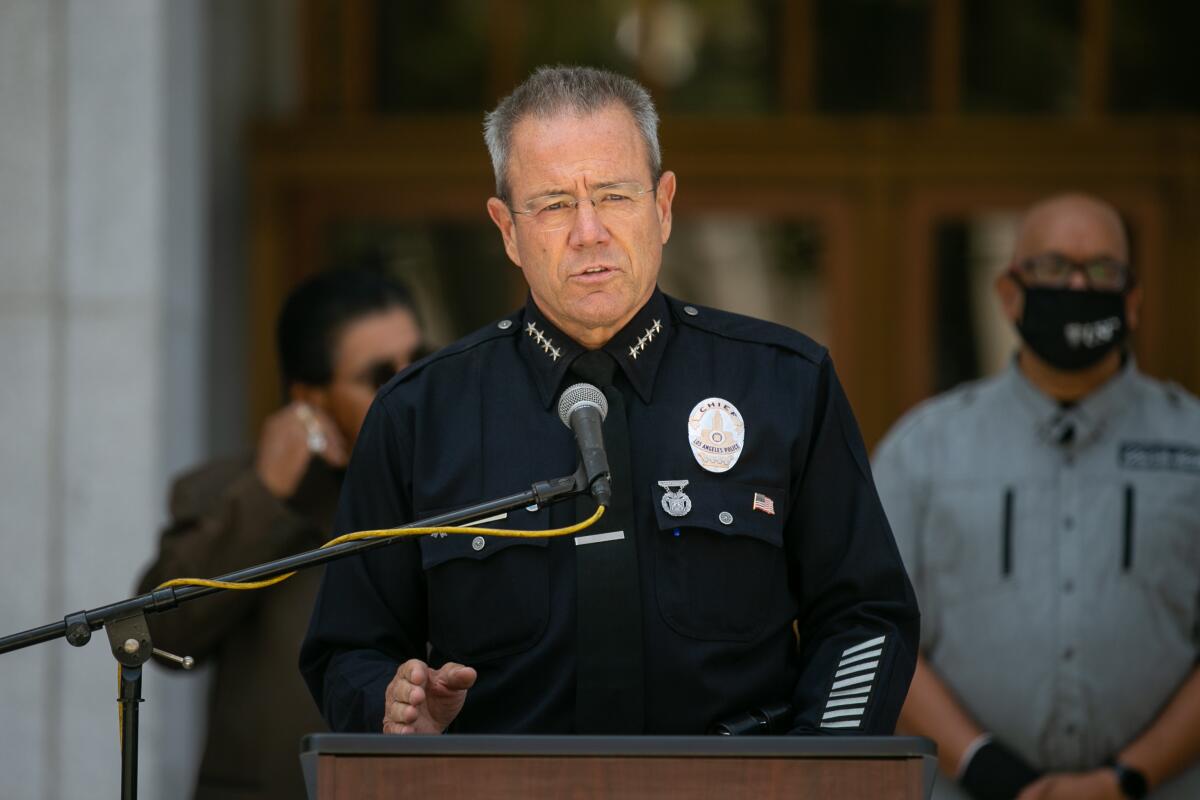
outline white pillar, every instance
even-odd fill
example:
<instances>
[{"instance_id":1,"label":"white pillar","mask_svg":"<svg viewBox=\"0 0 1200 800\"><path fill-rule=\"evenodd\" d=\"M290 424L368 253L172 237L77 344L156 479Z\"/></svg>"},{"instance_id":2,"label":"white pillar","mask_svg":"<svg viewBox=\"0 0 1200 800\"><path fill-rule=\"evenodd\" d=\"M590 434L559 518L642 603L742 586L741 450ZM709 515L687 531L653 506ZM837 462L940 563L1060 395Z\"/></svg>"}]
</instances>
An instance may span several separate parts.
<instances>
[{"instance_id":1,"label":"white pillar","mask_svg":"<svg viewBox=\"0 0 1200 800\"><path fill-rule=\"evenodd\" d=\"M0 542L4 552L0 593L0 635L37 625L129 594L162 524L168 473L202 455L204 370L203 141L202 0L0 0L0 376L0 406L7 442L0 450ZM60 641L0 657L0 767L6 798L54 798L116 795L120 790L114 665L101 630L87 647L75 649ZM155 670L147 675L141 744L143 793L148 797L187 796L192 754L203 728L196 722L197 690Z\"/></svg>"}]
</instances>

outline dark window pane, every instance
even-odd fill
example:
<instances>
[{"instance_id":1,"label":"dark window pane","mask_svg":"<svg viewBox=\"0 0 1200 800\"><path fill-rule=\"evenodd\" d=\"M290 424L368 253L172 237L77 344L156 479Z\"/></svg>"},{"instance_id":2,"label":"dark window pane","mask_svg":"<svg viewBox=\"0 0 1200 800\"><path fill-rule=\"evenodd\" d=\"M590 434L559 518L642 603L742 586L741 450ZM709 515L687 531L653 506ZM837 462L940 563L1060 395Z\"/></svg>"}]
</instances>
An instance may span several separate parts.
<instances>
[{"instance_id":1,"label":"dark window pane","mask_svg":"<svg viewBox=\"0 0 1200 800\"><path fill-rule=\"evenodd\" d=\"M525 295L523 278L504 253L500 234L491 222L468 223L436 221L407 223L355 221L336 225L328 238L328 263L342 265L351 264L381 270L402 280L412 288L426 325L428 340L437 345L444 345L502 316L521 304Z\"/></svg>"},{"instance_id":2,"label":"dark window pane","mask_svg":"<svg viewBox=\"0 0 1200 800\"><path fill-rule=\"evenodd\" d=\"M380 0L377 5L378 59L378 98L382 112L461 111L479 112L484 104L488 53L487 0L439 0L435 2L395 2Z\"/></svg>"},{"instance_id":3,"label":"dark window pane","mask_svg":"<svg viewBox=\"0 0 1200 800\"><path fill-rule=\"evenodd\" d=\"M934 313L933 364L934 391L942 392L966 381L1001 371L1015 350L1018 342L1013 326L1005 318L994 289L995 278L1006 269L1010 260L1020 216L1016 209L946 220L936 227L933 272Z\"/></svg>"},{"instance_id":4,"label":"dark window pane","mask_svg":"<svg viewBox=\"0 0 1200 800\"><path fill-rule=\"evenodd\" d=\"M1146 2L1142 0L1113 0L1112 55L1109 71L1111 110L1119 112L1200 112L1200 48L1196 44L1196 32L1200 27L1200 4L1193 2Z\"/></svg>"},{"instance_id":5,"label":"dark window pane","mask_svg":"<svg viewBox=\"0 0 1200 800\"><path fill-rule=\"evenodd\" d=\"M929 109L929 43L930 9L928 0L816 0L816 64L818 109L827 112L920 112Z\"/></svg>"},{"instance_id":6,"label":"dark window pane","mask_svg":"<svg viewBox=\"0 0 1200 800\"><path fill-rule=\"evenodd\" d=\"M675 218L670 241L664 249L660 284L664 291L690 301L769 320L797 329L828 345L827 299L820 263L822 250L819 225L809 220L773 220L745 214L707 213Z\"/></svg>"},{"instance_id":7,"label":"dark window pane","mask_svg":"<svg viewBox=\"0 0 1200 800\"><path fill-rule=\"evenodd\" d=\"M627 27L636 17L637 2L633 0L599 0L595 2L553 2L549 0L535 0L525 5L523 20L526 36L522 60L521 79L539 66L556 64L583 65L608 69L633 76L637 71L633 60L634 52L621 47L618 40L628 38Z\"/></svg>"},{"instance_id":8,"label":"dark window pane","mask_svg":"<svg viewBox=\"0 0 1200 800\"><path fill-rule=\"evenodd\" d=\"M965 31L962 52L964 68L964 108L969 111L996 113L1068 113L1079 109L1081 36L1080 29L1079 0L976 0L963 5Z\"/></svg>"},{"instance_id":9,"label":"dark window pane","mask_svg":"<svg viewBox=\"0 0 1200 800\"><path fill-rule=\"evenodd\" d=\"M690 3L668 0L657 7L642 71L657 88L663 107L672 111L740 113L770 112L779 108L779 72L781 37L781 0L755 0L739 3L712 0Z\"/></svg>"}]
</instances>

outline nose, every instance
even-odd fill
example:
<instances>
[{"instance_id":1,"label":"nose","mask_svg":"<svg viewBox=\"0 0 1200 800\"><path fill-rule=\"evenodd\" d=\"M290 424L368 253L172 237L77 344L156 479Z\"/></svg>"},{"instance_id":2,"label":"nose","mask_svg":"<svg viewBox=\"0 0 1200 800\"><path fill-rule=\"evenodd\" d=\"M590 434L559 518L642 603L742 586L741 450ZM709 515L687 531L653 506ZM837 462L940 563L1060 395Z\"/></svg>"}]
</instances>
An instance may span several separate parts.
<instances>
[{"instance_id":1,"label":"nose","mask_svg":"<svg viewBox=\"0 0 1200 800\"><path fill-rule=\"evenodd\" d=\"M593 202L589 199L583 199L577 203L569 241L573 247L584 247L607 242L609 238L609 233L600 216Z\"/></svg>"},{"instance_id":2,"label":"nose","mask_svg":"<svg viewBox=\"0 0 1200 800\"><path fill-rule=\"evenodd\" d=\"M1076 290L1084 290L1088 288L1088 284L1085 274L1079 269L1073 269L1069 276L1067 285L1069 289Z\"/></svg>"}]
</instances>

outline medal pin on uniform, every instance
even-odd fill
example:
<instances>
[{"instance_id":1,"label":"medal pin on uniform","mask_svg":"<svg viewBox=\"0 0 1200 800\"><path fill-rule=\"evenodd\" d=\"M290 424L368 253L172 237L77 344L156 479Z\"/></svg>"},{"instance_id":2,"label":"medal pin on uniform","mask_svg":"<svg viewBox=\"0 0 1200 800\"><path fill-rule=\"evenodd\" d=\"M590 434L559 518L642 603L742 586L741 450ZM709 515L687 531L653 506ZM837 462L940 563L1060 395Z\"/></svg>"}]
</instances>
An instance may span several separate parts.
<instances>
[{"instance_id":1,"label":"medal pin on uniform","mask_svg":"<svg viewBox=\"0 0 1200 800\"><path fill-rule=\"evenodd\" d=\"M714 397L703 400L695 406L688 418L688 441L694 456L701 467L709 472L722 473L731 469L742 455L745 438L745 423L738 409L730 402L721 398Z\"/></svg>"},{"instance_id":2,"label":"medal pin on uniform","mask_svg":"<svg viewBox=\"0 0 1200 800\"><path fill-rule=\"evenodd\" d=\"M661 481L657 484L665 490L661 503L664 510L673 517L681 517L686 515L690 512L692 505L690 498L683 491L690 481L684 480L675 481Z\"/></svg>"}]
</instances>

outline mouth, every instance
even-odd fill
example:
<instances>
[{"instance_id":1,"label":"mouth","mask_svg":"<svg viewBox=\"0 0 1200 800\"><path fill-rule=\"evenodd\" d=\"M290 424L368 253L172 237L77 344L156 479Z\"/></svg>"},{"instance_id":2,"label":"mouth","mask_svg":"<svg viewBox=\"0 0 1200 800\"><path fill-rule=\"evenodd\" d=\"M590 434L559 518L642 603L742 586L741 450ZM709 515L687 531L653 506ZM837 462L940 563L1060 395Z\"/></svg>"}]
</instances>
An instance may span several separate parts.
<instances>
[{"instance_id":1,"label":"mouth","mask_svg":"<svg viewBox=\"0 0 1200 800\"><path fill-rule=\"evenodd\" d=\"M600 264L601 265L591 265L571 273L570 278L586 281L593 281L602 280L611 275L615 274L618 271L612 266Z\"/></svg>"}]
</instances>

